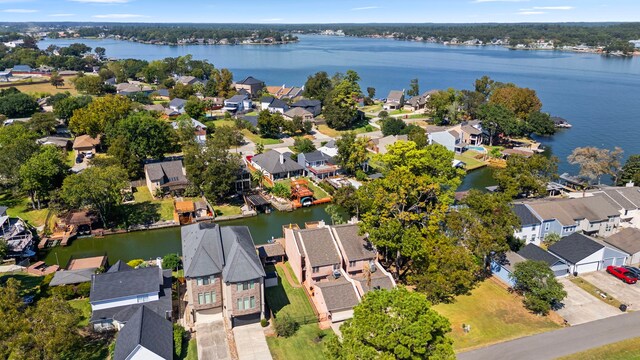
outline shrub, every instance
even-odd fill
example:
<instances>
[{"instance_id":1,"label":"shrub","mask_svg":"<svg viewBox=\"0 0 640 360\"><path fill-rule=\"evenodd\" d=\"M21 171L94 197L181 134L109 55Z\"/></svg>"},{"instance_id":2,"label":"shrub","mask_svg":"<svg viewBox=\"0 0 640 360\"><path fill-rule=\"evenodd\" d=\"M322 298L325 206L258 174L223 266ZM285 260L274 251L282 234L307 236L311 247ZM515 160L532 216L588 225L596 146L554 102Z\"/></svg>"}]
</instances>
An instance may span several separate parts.
<instances>
[{"instance_id":1,"label":"shrub","mask_svg":"<svg viewBox=\"0 0 640 360\"><path fill-rule=\"evenodd\" d=\"M180 266L181 262L181 261L178 255L174 253L170 253L170 254L165 255L162 260L162 267L165 269L176 269Z\"/></svg>"},{"instance_id":2,"label":"shrub","mask_svg":"<svg viewBox=\"0 0 640 360\"><path fill-rule=\"evenodd\" d=\"M299 324L295 320L288 315L285 314L275 319L275 330L278 336L285 337L289 337L293 335L298 330Z\"/></svg>"},{"instance_id":3,"label":"shrub","mask_svg":"<svg viewBox=\"0 0 640 360\"><path fill-rule=\"evenodd\" d=\"M173 332L174 348L174 352L177 358L180 358L182 354L182 347L186 338L186 331L181 325L177 324L173 324Z\"/></svg>"},{"instance_id":4,"label":"shrub","mask_svg":"<svg viewBox=\"0 0 640 360\"><path fill-rule=\"evenodd\" d=\"M69 300L74 298L75 296L75 292L72 286L66 285L62 285L60 286L56 286L49 288L51 289L50 291L53 296L57 296L65 300Z\"/></svg>"},{"instance_id":5,"label":"shrub","mask_svg":"<svg viewBox=\"0 0 640 360\"><path fill-rule=\"evenodd\" d=\"M276 183L271 189L271 193L276 196L282 198L288 199L291 195L291 193L290 188L285 185L282 183Z\"/></svg>"},{"instance_id":6,"label":"shrub","mask_svg":"<svg viewBox=\"0 0 640 360\"><path fill-rule=\"evenodd\" d=\"M87 297L90 295L91 283L89 282L85 282L76 286L76 293L77 297Z\"/></svg>"},{"instance_id":7,"label":"shrub","mask_svg":"<svg viewBox=\"0 0 640 360\"><path fill-rule=\"evenodd\" d=\"M133 268L136 268L141 265L145 261L142 259L135 259L128 262L127 261L127 265Z\"/></svg>"},{"instance_id":8,"label":"shrub","mask_svg":"<svg viewBox=\"0 0 640 360\"><path fill-rule=\"evenodd\" d=\"M368 179L367 175L364 171L360 170L357 170L355 176L358 181L366 181Z\"/></svg>"},{"instance_id":9,"label":"shrub","mask_svg":"<svg viewBox=\"0 0 640 360\"><path fill-rule=\"evenodd\" d=\"M267 327L268 325L268 321L264 318L262 319L261 319L260 323L262 327Z\"/></svg>"}]
</instances>

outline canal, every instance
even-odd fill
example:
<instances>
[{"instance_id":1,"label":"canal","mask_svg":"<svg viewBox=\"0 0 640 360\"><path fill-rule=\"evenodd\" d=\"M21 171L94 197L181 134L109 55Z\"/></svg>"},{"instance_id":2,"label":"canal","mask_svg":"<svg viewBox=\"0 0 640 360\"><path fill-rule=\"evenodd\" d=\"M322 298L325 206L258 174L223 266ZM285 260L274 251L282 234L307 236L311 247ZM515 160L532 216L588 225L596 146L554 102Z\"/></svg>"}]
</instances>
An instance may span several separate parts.
<instances>
[{"instance_id":1,"label":"canal","mask_svg":"<svg viewBox=\"0 0 640 360\"><path fill-rule=\"evenodd\" d=\"M101 238L95 237L76 239L67 247L56 247L51 249L45 254L44 261L49 265L58 264L62 267L66 266L71 256L78 258L102 255L107 255L110 263L114 263L118 260L128 261L136 258L151 259L171 253L181 253L180 227L169 228L147 231L141 231L108 236ZM275 211L270 214L262 214L258 216L239 220L221 222L220 225L244 225L249 227L255 243L260 244L266 243L272 237L282 237L282 226L295 223L303 227L305 222L324 220L330 223L330 218L324 210L327 205L321 205L302 209L292 212L281 212Z\"/></svg>"}]
</instances>

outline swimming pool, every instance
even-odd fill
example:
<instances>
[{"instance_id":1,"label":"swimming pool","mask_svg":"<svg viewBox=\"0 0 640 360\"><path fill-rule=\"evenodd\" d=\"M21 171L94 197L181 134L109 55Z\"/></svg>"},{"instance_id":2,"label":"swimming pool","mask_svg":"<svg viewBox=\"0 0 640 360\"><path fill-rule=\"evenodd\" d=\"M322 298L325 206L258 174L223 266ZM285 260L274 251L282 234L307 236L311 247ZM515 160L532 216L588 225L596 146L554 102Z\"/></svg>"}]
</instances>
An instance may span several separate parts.
<instances>
[{"instance_id":1,"label":"swimming pool","mask_svg":"<svg viewBox=\"0 0 640 360\"><path fill-rule=\"evenodd\" d=\"M486 153L486 149L484 147L480 146L468 146L467 148L468 150L472 150L476 151L480 153Z\"/></svg>"}]
</instances>

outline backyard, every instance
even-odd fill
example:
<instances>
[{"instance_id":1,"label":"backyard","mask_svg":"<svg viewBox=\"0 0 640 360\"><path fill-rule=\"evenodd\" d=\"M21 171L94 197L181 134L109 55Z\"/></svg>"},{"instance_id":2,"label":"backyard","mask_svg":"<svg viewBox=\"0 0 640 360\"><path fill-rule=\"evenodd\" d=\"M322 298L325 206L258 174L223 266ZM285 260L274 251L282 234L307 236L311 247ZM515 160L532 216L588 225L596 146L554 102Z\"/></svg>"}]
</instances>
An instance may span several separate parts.
<instances>
[{"instance_id":1,"label":"backyard","mask_svg":"<svg viewBox=\"0 0 640 360\"><path fill-rule=\"evenodd\" d=\"M367 122L363 122L361 125L349 130L336 130L331 128L325 124L316 125L317 130L323 134L330 137L335 138L339 137L343 134L350 131L356 134L360 134L374 131L377 130Z\"/></svg>"},{"instance_id":2,"label":"backyard","mask_svg":"<svg viewBox=\"0 0 640 360\"><path fill-rule=\"evenodd\" d=\"M247 129L243 129L242 132L246 139L256 144L261 143L264 145L271 145L278 144L282 143L282 140L278 139L265 138L253 133Z\"/></svg>"},{"instance_id":3,"label":"backyard","mask_svg":"<svg viewBox=\"0 0 640 360\"><path fill-rule=\"evenodd\" d=\"M272 356L274 360L300 359L309 360L320 360L326 358L323 356L324 344L329 335L333 333L331 329L321 331L317 324L307 324L300 327L294 335L288 338L272 337L267 337L267 342Z\"/></svg>"},{"instance_id":4,"label":"backyard","mask_svg":"<svg viewBox=\"0 0 640 360\"><path fill-rule=\"evenodd\" d=\"M297 320L308 319L315 318L315 314L304 290L296 280L288 262L284 264L276 266L276 270L278 274L278 286L265 288L265 295L267 303L269 307L276 317L283 314L287 314ZM291 278L294 283L290 284L285 273L284 265L286 266Z\"/></svg>"},{"instance_id":5,"label":"backyard","mask_svg":"<svg viewBox=\"0 0 640 360\"><path fill-rule=\"evenodd\" d=\"M65 78L65 84L57 88L52 85L48 81L39 83L21 82L11 83L10 87L15 87L20 91L26 93L46 93L53 94L67 92L67 91L73 95L77 95L78 93L73 85L71 85L70 78ZM2 86L1 88L9 87L10 86Z\"/></svg>"},{"instance_id":6,"label":"backyard","mask_svg":"<svg viewBox=\"0 0 640 360\"><path fill-rule=\"evenodd\" d=\"M476 158L476 156L482 155L477 152L472 150L470 150L460 154L456 154L454 159L464 162L466 165L464 169L468 171L477 169L483 167L487 165L484 161Z\"/></svg>"},{"instance_id":7,"label":"backyard","mask_svg":"<svg viewBox=\"0 0 640 360\"><path fill-rule=\"evenodd\" d=\"M70 306L80 311L81 313L81 321L77 324L81 327L88 326L91 315L91 306L88 298L83 298L85 299L81 299L69 300L68 302Z\"/></svg>"},{"instance_id":8,"label":"backyard","mask_svg":"<svg viewBox=\"0 0 640 360\"><path fill-rule=\"evenodd\" d=\"M640 338L632 338L616 343L611 344L560 358L559 360L640 360Z\"/></svg>"},{"instance_id":9,"label":"backyard","mask_svg":"<svg viewBox=\"0 0 640 360\"><path fill-rule=\"evenodd\" d=\"M4 285L9 278L13 278L20 282L20 295L24 296L27 295L37 295L40 291L40 286L44 280L44 276L35 276L24 273L20 273L14 274L7 273L7 274L0 276L0 286Z\"/></svg>"},{"instance_id":10,"label":"backyard","mask_svg":"<svg viewBox=\"0 0 640 360\"><path fill-rule=\"evenodd\" d=\"M561 319L554 314L544 317L533 314L523 307L521 298L514 294L510 293L494 279L488 279L481 284L469 295L457 297L454 303L437 305L433 308L451 321L452 332L450 334L454 341L454 349L458 351L467 350L500 342L531 335L560 328ZM462 328L463 323L471 326L470 332L465 334Z\"/></svg>"},{"instance_id":11,"label":"backyard","mask_svg":"<svg viewBox=\"0 0 640 360\"><path fill-rule=\"evenodd\" d=\"M18 217L22 219L32 226L37 227L44 225L47 218L48 209L44 208L40 210L33 210L28 197L24 197L18 196L9 191L4 191L0 196L0 205L8 207L7 214L13 217Z\"/></svg>"}]
</instances>

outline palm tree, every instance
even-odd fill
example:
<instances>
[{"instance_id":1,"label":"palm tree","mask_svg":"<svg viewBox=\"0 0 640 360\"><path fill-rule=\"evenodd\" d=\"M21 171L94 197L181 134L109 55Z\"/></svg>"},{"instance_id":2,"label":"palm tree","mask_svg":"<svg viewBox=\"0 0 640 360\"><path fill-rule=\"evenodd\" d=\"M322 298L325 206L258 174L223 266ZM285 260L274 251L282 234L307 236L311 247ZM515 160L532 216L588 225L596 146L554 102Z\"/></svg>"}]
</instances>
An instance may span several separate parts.
<instances>
[{"instance_id":1,"label":"palm tree","mask_svg":"<svg viewBox=\"0 0 640 360\"><path fill-rule=\"evenodd\" d=\"M258 188L262 188L264 181L264 175L262 171L257 169L251 172L251 178L252 182L257 184L258 186Z\"/></svg>"}]
</instances>

